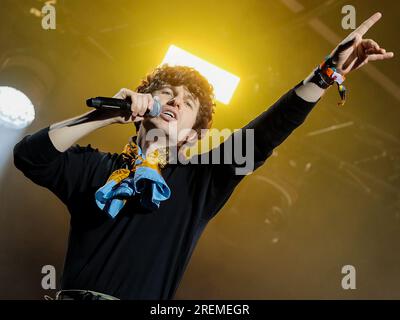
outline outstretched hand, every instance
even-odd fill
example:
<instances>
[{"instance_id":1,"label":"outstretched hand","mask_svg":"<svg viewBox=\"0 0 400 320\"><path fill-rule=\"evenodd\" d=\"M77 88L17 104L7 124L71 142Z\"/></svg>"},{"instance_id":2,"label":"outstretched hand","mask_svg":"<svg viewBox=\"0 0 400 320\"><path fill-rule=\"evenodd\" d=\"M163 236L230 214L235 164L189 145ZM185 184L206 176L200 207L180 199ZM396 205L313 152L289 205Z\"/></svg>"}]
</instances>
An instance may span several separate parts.
<instances>
[{"instance_id":1,"label":"outstretched hand","mask_svg":"<svg viewBox=\"0 0 400 320\"><path fill-rule=\"evenodd\" d=\"M382 60L393 58L394 54L393 52L388 52L383 48L381 48L377 42L371 39L363 39L363 37L370 28L382 17L381 13L377 12L365 21L356 29L350 34L332 51L331 56L333 57L333 61L336 65L336 69L340 74L345 75L352 71L360 68L369 62L373 61Z\"/></svg>"}]
</instances>

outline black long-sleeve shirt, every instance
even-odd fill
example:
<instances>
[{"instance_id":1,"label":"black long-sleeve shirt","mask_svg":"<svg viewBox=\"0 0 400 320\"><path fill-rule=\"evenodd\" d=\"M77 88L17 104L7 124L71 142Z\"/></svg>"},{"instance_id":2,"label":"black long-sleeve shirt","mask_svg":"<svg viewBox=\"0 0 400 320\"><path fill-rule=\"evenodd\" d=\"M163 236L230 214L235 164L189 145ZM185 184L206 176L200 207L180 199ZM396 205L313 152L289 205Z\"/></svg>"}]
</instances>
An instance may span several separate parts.
<instances>
[{"instance_id":1,"label":"black long-sleeve shirt","mask_svg":"<svg viewBox=\"0 0 400 320\"><path fill-rule=\"evenodd\" d=\"M61 284L61 289L84 289L98 291L123 299L172 299L198 240L210 219L214 217L226 202L244 175L235 175L236 163L230 164L180 164L168 165L162 170L162 174L171 190L171 197L160 205L159 209L152 211L142 208L138 200L134 198L128 201L114 220L96 206L94 195L97 189L104 185L111 173L122 165L121 155L102 152L97 149L92 148L90 144L86 146L74 145L64 152L58 151L49 139L48 127L25 137L14 147L14 162L16 167L35 183L49 189L62 200L69 210L71 219L69 241ZM243 129L254 129L255 140L254 160L256 169L271 155L274 148L284 141L289 134L302 123L315 104L303 100L291 89L266 111L262 113L241 130L236 131L234 135L241 134L245 137ZM231 137L216 149L222 149Z\"/></svg>"}]
</instances>

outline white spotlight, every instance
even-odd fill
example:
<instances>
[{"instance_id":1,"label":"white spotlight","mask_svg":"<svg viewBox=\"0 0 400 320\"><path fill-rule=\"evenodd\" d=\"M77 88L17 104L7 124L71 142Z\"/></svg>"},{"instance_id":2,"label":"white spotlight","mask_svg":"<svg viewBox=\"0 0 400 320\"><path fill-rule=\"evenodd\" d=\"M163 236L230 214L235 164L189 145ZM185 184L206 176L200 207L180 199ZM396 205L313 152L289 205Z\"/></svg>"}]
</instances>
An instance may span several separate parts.
<instances>
[{"instance_id":1,"label":"white spotlight","mask_svg":"<svg viewBox=\"0 0 400 320\"><path fill-rule=\"evenodd\" d=\"M21 129L26 127L30 125L35 118L35 114L34 107L32 103L28 97L22 92L14 88L6 86L0 86L0 125L10 128L15 129Z\"/></svg>"}]
</instances>

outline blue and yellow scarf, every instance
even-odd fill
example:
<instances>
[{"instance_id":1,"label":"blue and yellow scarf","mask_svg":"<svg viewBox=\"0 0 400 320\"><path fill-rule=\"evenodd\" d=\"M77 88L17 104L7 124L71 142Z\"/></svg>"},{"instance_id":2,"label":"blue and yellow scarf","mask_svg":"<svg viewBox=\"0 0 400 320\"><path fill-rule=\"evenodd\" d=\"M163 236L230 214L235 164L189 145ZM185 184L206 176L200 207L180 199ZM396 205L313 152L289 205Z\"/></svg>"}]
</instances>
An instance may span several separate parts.
<instances>
[{"instance_id":1,"label":"blue and yellow scarf","mask_svg":"<svg viewBox=\"0 0 400 320\"><path fill-rule=\"evenodd\" d=\"M152 210L159 208L160 202L168 199L171 193L169 188L161 174L161 169L166 165L167 161L165 154L160 153L158 149L151 153L146 157L142 152L140 147L133 140L125 146L122 155L126 168L116 169L109 177L105 185L97 190L95 194L95 199L99 208L107 212L113 219L123 207L128 199L137 195L140 197L141 204L146 208Z\"/></svg>"}]
</instances>

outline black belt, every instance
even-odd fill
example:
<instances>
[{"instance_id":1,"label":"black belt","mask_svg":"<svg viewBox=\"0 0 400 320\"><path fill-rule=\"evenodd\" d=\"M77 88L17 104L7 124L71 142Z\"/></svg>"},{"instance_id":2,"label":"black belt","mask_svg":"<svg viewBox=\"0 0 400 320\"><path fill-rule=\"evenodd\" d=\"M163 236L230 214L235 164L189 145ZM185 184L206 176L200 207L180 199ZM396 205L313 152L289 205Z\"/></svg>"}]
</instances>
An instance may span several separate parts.
<instances>
[{"instance_id":1,"label":"black belt","mask_svg":"<svg viewBox=\"0 0 400 320\"><path fill-rule=\"evenodd\" d=\"M56 293L55 301L56 300L79 300L83 301L96 300L120 300L117 298L112 296L97 292L88 290L61 290Z\"/></svg>"}]
</instances>

